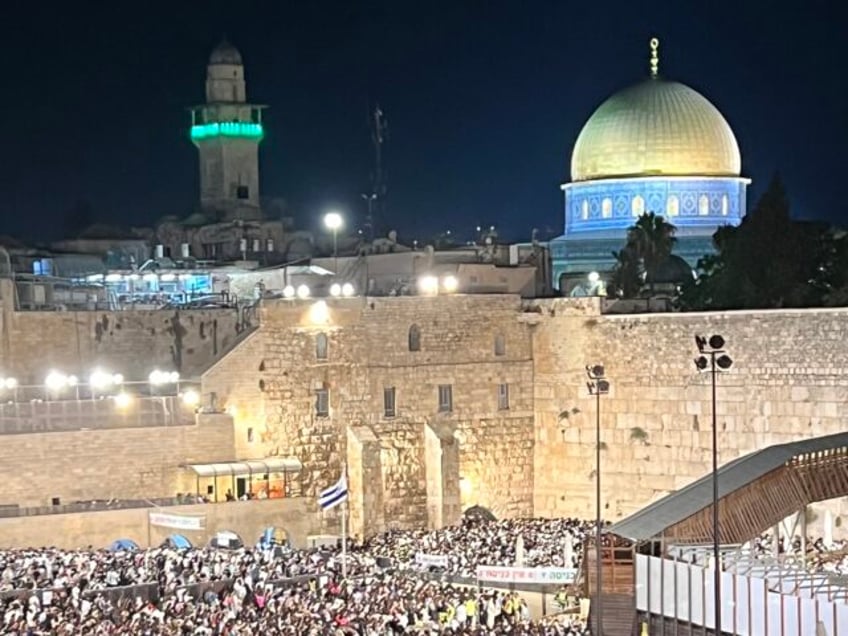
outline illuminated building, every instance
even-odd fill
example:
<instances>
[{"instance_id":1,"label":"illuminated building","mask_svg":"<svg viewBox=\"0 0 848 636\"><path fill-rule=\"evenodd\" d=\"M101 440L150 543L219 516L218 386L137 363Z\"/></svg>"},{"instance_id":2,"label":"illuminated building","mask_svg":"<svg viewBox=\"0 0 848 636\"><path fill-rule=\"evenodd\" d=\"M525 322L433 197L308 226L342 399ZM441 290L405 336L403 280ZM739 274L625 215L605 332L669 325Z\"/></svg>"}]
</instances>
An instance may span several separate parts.
<instances>
[{"instance_id":1,"label":"illuminated building","mask_svg":"<svg viewBox=\"0 0 848 636\"><path fill-rule=\"evenodd\" d=\"M601 104L584 126L574 146L571 163L571 182L564 184L564 234L551 242L553 282L566 292L570 281L584 280L589 272L609 272L616 263L612 253L624 245L628 228L645 212L655 212L677 227L675 253L694 267L700 257L712 251L712 236L719 226L739 224L746 213L746 190L750 180L741 176L741 155L733 131L718 109L699 93L684 84L663 79L658 72L658 40L651 40L651 75L649 79L616 93Z\"/></svg>"}]
</instances>

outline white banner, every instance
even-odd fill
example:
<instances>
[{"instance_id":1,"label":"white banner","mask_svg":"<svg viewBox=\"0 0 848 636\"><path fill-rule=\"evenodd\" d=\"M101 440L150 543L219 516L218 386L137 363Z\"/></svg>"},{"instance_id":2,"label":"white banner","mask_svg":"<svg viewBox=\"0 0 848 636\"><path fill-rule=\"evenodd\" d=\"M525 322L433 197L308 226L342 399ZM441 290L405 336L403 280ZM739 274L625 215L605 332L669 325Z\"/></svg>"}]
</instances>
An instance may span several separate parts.
<instances>
[{"instance_id":1,"label":"white banner","mask_svg":"<svg viewBox=\"0 0 848 636\"><path fill-rule=\"evenodd\" d=\"M447 555L436 555L421 553L416 553L415 560L416 565L420 567L439 567L447 569L449 564Z\"/></svg>"},{"instance_id":2,"label":"white banner","mask_svg":"<svg viewBox=\"0 0 848 636\"><path fill-rule=\"evenodd\" d=\"M577 574L577 570L573 568L527 568L492 566L477 566L477 579L481 581L494 581L506 583L540 584L545 585L565 585L573 583Z\"/></svg>"},{"instance_id":3,"label":"white banner","mask_svg":"<svg viewBox=\"0 0 848 636\"><path fill-rule=\"evenodd\" d=\"M202 530L204 523L204 517L200 516L188 516L149 512L149 519L150 525L154 526L184 530Z\"/></svg>"}]
</instances>

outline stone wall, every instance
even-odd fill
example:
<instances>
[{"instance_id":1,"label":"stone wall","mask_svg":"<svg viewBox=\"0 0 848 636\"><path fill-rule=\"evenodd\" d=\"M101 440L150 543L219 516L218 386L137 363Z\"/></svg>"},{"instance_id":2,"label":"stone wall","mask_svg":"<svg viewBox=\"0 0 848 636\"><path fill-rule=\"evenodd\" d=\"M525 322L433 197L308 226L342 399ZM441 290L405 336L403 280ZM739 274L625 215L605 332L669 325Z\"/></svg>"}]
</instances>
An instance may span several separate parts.
<instances>
[{"instance_id":1,"label":"stone wall","mask_svg":"<svg viewBox=\"0 0 848 636\"><path fill-rule=\"evenodd\" d=\"M587 393L585 365L604 364L611 384L610 394L601 398L602 452L602 498L605 517L616 521L711 471L711 395L709 374L698 374L692 360L697 356L694 335L722 334L734 363L731 372L719 375L717 413L721 464L771 445L844 431L848 408L848 309L822 310L603 316L593 299L537 302L538 314L530 315L534 335L536 436L535 461L535 511L541 515L595 516L595 399ZM829 504L846 522L844 501Z\"/></svg>"},{"instance_id":2,"label":"stone wall","mask_svg":"<svg viewBox=\"0 0 848 636\"><path fill-rule=\"evenodd\" d=\"M195 477L181 466L185 464L233 460L233 421L228 415L198 415L193 425L29 434L5 435L0 440L0 465L3 471L3 487L0 504L17 504L24 507L50 505L52 498L57 497L65 504L80 500L103 499L133 499L171 497L178 492L195 492Z\"/></svg>"},{"instance_id":3,"label":"stone wall","mask_svg":"<svg viewBox=\"0 0 848 636\"><path fill-rule=\"evenodd\" d=\"M232 405L238 440L247 439L246 429L253 430L252 456L281 455L298 457L304 464L303 493L310 497L337 480L348 454L348 427L367 427L379 441L383 485L381 495L386 523L406 526L427 525L427 479L424 436L425 425L450 425L457 433L461 476L474 485L468 505L479 504L510 514L531 514L533 441L531 341L527 327L519 322L521 301L515 296L455 296L435 298L418 297L333 299L326 301L262 301L260 328L203 376L204 401L214 392L220 404ZM452 385L453 409L448 413L438 412L438 386ZM395 387L396 415L384 416L384 388ZM328 390L329 414L325 417L316 414L316 391ZM498 384L509 384L509 409L498 409ZM409 351L409 329L416 324L420 331L420 351ZM328 339L327 360L317 359L317 341L323 333ZM503 355L495 353L495 336L503 336ZM503 451L493 452L499 440L508 439ZM327 524L337 523L330 513Z\"/></svg>"},{"instance_id":4,"label":"stone wall","mask_svg":"<svg viewBox=\"0 0 848 636\"><path fill-rule=\"evenodd\" d=\"M68 549L86 547L105 548L118 539L130 539L142 546L161 544L174 530L147 525L150 508L15 518L0 518L0 548L27 546L52 546ZM254 545L266 528L271 526L285 529L295 547L305 547L307 536L316 532L317 524L315 515L307 512L304 498L292 498L170 507L161 510L166 513L206 517L203 531L181 532L196 545L205 545L216 532L227 530L237 533L247 545Z\"/></svg>"},{"instance_id":5,"label":"stone wall","mask_svg":"<svg viewBox=\"0 0 848 636\"><path fill-rule=\"evenodd\" d=\"M241 312L235 309L132 311L104 312L93 311L79 312L12 312L5 303L0 336L0 369L4 375L16 377L21 384L42 384L49 370L54 369L75 374L84 382L94 367L101 366L113 372L121 372L127 380L145 381L153 368L177 369L186 377L197 376L234 345L243 333L252 327Z\"/></svg>"}]
</instances>

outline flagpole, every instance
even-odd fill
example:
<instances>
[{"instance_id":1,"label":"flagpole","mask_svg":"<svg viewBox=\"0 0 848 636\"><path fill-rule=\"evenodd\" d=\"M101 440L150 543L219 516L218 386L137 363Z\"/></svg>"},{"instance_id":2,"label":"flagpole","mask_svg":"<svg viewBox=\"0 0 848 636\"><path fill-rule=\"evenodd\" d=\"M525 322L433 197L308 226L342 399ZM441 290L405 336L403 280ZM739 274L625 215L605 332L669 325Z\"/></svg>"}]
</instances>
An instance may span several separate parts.
<instances>
[{"instance_id":1,"label":"flagpole","mask_svg":"<svg viewBox=\"0 0 848 636\"><path fill-rule=\"evenodd\" d=\"M342 578L347 579L347 525L348 505L346 499L342 504L341 537L342 535L342 550L341 554L342 564Z\"/></svg>"}]
</instances>

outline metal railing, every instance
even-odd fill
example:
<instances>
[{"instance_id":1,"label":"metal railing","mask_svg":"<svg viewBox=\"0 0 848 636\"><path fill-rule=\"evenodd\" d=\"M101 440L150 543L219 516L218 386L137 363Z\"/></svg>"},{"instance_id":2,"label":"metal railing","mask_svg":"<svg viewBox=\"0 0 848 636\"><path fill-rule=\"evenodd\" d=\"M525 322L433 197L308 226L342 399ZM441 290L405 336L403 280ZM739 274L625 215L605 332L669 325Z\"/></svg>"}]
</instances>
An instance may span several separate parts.
<instances>
[{"instance_id":1,"label":"metal railing","mask_svg":"<svg viewBox=\"0 0 848 636\"><path fill-rule=\"evenodd\" d=\"M201 505L208 502L198 502L196 496L188 495L184 497L175 497L144 499L120 500L101 500L81 501L65 504L48 506L24 507L14 504L0 505L0 518L10 518L74 513L101 512L117 510L152 508L191 505Z\"/></svg>"}]
</instances>

